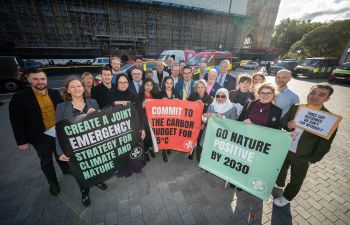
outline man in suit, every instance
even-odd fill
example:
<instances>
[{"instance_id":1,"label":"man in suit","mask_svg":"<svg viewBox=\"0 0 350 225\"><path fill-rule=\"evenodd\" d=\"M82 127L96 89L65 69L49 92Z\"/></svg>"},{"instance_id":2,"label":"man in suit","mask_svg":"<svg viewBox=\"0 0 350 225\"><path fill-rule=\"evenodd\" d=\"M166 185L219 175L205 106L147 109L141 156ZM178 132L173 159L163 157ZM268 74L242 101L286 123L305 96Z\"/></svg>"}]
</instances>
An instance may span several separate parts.
<instances>
[{"instance_id":1,"label":"man in suit","mask_svg":"<svg viewBox=\"0 0 350 225\"><path fill-rule=\"evenodd\" d=\"M116 79L117 75L121 73L122 71L120 70L121 66L121 59L118 57L111 57L110 60L112 76L113 76L112 79L112 84L114 85L116 83Z\"/></svg>"},{"instance_id":2,"label":"man in suit","mask_svg":"<svg viewBox=\"0 0 350 225\"><path fill-rule=\"evenodd\" d=\"M173 78L174 84L174 88L175 88L177 83L183 79L179 77L179 74L180 70L178 65L173 65L171 72L171 77Z\"/></svg>"},{"instance_id":3,"label":"man in suit","mask_svg":"<svg viewBox=\"0 0 350 225\"><path fill-rule=\"evenodd\" d=\"M230 74L228 72L228 68L230 63L228 60L224 60L220 62L219 67L219 73L216 82L223 86L225 88L229 91L237 89L236 88L236 78Z\"/></svg>"},{"instance_id":4,"label":"man in suit","mask_svg":"<svg viewBox=\"0 0 350 225\"><path fill-rule=\"evenodd\" d=\"M180 99L185 100L187 100L191 93L195 91L194 86L194 80L191 79L192 75L192 68L188 66L184 66L183 71L183 79L179 80L175 87L175 92L176 90L179 95Z\"/></svg>"},{"instance_id":5,"label":"man in suit","mask_svg":"<svg viewBox=\"0 0 350 225\"><path fill-rule=\"evenodd\" d=\"M158 84L160 88L162 87L162 83L165 77L169 76L169 73L165 71L164 70L164 63L161 61L157 61L156 65L157 69L157 70L153 72L153 81Z\"/></svg>"},{"instance_id":6,"label":"man in suit","mask_svg":"<svg viewBox=\"0 0 350 225\"><path fill-rule=\"evenodd\" d=\"M132 79L130 83L130 90L136 94L138 94L142 85L142 73L141 69L136 68L131 71L131 73Z\"/></svg>"},{"instance_id":7,"label":"man in suit","mask_svg":"<svg viewBox=\"0 0 350 225\"><path fill-rule=\"evenodd\" d=\"M222 86L218 83L216 81L218 74L218 73L215 69L211 69L208 74L207 91L207 93L213 97L214 98L216 93L218 89L223 88L223 86Z\"/></svg>"},{"instance_id":8,"label":"man in suit","mask_svg":"<svg viewBox=\"0 0 350 225\"><path fill-rule=\"evenodd\" d=\"M35 149L40 160L41 168L45 176L50 187L49 192L55 196L59 194L60 190L52 157L53 153L56 159L56 160L64 174L69 173L70 172L68 164L59 160L56 151L55 138L47 135L43 132L55 126L55 109L57 104L63 101L63 100L58 91L47 88L47 75L42 71L34 68L29 74L28 80L31 85L31 87L15 94L12 98L9 104L9 112L10 120L15 138L19 149L22 152L28 152L31 144Z\"/></svg>"},{"instance_id":9,"label":"man in suit","mask_svg":"<svg viewBox=\"0 0 350 225\"><path fill-rule=\"evenodd\" d=\"M298 105L293 105L281 120L281 126L288 131L292 131L295 137L294 141L290 147L289 151L280 171L279 175L276 181L276 188L282 190L283 190L283 195L273 200L275 205L281 207L287 205L298 193L306 176L309 166L320 161L329 151L334 138L336 134L336 130L328 140L302 129L296 127L296 123L293 120L298 110ZM324 105L330 98L334 91L333 87L327 83L319 83L312 86L307 97L307 107L312 109L319 110L326 112L329 112ZM289 167L291 167L290 180L284 189L286 177L288 173Z\"/></svg>"},{"instance_id":10,"label":"man in suit","mask_svg":"<svg viewBox=\"0 0 350 225\"><path fill-rule=\"evenodd\" d=\"M206 70L207 66L206 63L200 63L199 66L199 71L193 75L192 79L196 81L200 79L204 79L204 80L208 81L208 73L207 75Z\"/></svg>"},{"instance_id":11,"label":"man in suit","mask_svg":"<svg viewBox=\"0 0 350 225\"><path fill-rule=\"evenodd\" d=\"M134 63L135 68L140 69L142 73L142 75L141 79L143 80L145 77L145 72L143 68L143 60L141 56L136 56L135 59L135 65ZM132 78L132 72L134 70L129 71L128 76L128 78L131 82Z\"/></svg>"}]
</instances>

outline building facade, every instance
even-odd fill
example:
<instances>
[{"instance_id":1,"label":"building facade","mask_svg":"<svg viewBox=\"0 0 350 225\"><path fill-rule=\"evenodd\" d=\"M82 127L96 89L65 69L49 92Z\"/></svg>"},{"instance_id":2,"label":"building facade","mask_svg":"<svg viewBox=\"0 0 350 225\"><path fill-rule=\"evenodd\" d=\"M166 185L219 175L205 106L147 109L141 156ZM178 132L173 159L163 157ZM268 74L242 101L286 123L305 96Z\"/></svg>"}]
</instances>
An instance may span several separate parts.
<instances>
[{"instance_id":1,"label":"building facade","mask_svg":"<svg viewBox=\"0 0 350 225\"><path fill-rule=\"evenodd\" d=\"M200 0L193 1L177 0L173 1L165 0L154 1L150 0L131 0L127 1L107 0L103 1L93 0L1 0L0 4L1 26L0 46L2 54L11 55L18 55L26 58L49 57L61 57L78 58L83 56L90 58L107 55L117 55L126 59L139 55L147 57L156 57L165 49L193 49L197 51L207 49L225 50L235 52L244 47L268 47L271 37L280 2L280 0Z\"/></svg>"}]
</instances>

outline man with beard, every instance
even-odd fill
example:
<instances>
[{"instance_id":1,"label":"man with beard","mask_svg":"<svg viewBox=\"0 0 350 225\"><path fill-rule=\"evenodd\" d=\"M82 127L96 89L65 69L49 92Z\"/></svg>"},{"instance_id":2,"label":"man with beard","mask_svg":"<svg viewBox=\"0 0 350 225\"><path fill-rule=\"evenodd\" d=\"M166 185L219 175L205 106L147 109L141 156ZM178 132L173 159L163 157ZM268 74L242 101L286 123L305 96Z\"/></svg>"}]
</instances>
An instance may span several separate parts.
<instances>
[{"instance_id":1,"label":"man with beard","mask_svg":"<svg viewBox=\"0 0 350 225\"><path fill-rule=\"evenodd\" d=\"M15 94L12 98L9 104L9 112L10 120L15 138L18 146L18 150L22 152L28 152L31 144L34 147L40 160L41 168L45 176L50 187L49 190L51 194L55 196L59 194L60 190L52 157L52 153L64 174L70 173L68 164L59 160L56 151L55 138L47 135L43 132L55 126L55 109L57 104L63 101L58 91L47 88L47 76L43 71L36 69L29 72L28 80L31 85L31 87Z\"/></svg>"},{"instance_id":2,"label":"man with beard","mask_svg":"<svg viewBox=\"0 0 350 225\"><path fill-rule=\"evenodd\" d=\"M100 108L101 109L115 101L116 90L115 86L112 85L112 80L113 76L112 75L111 68L108 66L103 66L101 69L101 73L102 83L101 83L91 89L91 98L95 99L97 102Z\"/></svg>"},{"instance_id":3,"label":"man with beard","mask_svg":"<svg viewBox=\"0 0 350 225\"><path fill-rule=\"evenodd\" d=\"M275 80L277 94L276 92L275 105L276 105L282 109L282 117L285 115L292 106L299 103L300 101L298 95L297 95L289 89L287 85L288 83L291 79L291 71L284 69L282 69L276 73Z\"/></svg>"},{"instance_id":4,"label":"man with beard","mask_svg":"<svg viewBox=\"0 0 350 225\"><path fill-rule=\"evenodd\" d=\"M118 57L111 57L110 62L112 69L111 68L112 74L112 84L114 85L116 83L116 79L117 75L121 73L121 69L120 71L121 65L121 59Z\"/></svg>"}]
</instances>

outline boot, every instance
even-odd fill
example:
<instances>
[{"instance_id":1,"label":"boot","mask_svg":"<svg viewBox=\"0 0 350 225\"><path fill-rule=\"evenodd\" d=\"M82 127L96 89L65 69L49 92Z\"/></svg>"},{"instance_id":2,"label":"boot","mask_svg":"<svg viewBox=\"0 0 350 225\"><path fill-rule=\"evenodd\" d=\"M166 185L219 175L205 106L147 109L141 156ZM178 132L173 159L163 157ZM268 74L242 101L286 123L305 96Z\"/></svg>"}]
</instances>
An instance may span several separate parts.
<instances>
[{"instance_id":1,"label":"boot","mask_svg":"<svg viewBox=\"0 0 350 225\"><path fill-rule=\"evenodd\" d=\"M202 147L201 146L197 146L196 151L196 157L197 161L200 161L202 151Z\"/></svg>"},{"instance_id":2,"label":"boot","mask_svg":"<svg viewBox=\"0 0 350 225\"><path fill-rule=\"evenodd\" d=\"M164 149L162 152L163 161L165 162L169 162L168 161L167 155Z\"/></svg>"}]
</instances>

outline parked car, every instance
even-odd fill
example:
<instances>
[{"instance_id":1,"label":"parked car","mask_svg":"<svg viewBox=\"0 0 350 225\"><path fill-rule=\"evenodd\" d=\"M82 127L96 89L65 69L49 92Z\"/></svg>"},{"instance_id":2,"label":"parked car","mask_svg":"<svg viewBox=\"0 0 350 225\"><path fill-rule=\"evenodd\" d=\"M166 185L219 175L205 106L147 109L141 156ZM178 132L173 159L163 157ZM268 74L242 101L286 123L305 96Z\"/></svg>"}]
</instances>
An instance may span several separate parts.
<instances>
[{"instance_id":1,"label":"parked car","mask_svg":"<svg viewBox=\"0 0 350 225\"><path fill-rule=\"evenodd\" d=\"M346 62L341 65L331 73L331 74L328 78L328 79L330 82L341 81L350 81L350 62Z\"/></svg>"},{"instance_id":2,"label":"parked car","mask_svg":"<svg viewBox=\"0 0 350 225\"><path fill-rule=\"evenodd\" d=\"M42 63L31 60L25 60L27 61L23 61L24 66L24 70L30 70L28 69L43 67L43 64Z\"/></svg>"},{"instance_id":3,"label":"parked car","mask_svg":"<svg viewBox=\"0 0 350 225\"><path fill-rule=\"evenodd\" d=\"M298 66L296 66L293 72L293 76L296 77L301 75L306 76L310 78L328 78L331 74L334 69L339 66L338 59L333 57L316 57L314 58L307 58L302 61Z\"/></svg>"},{"instance_id":4,"label":"parked car","mask_svg":"<svg viewBox=\"0 0 350 225\"><path fill-rule=\"evenodd\" d=\"M0 89L3 91L10 92L14 92L18 90L28 84L24 76L23 69L23 63L21 59L14 56L0 56Z\"/></svg>"},{"instance_id":5,"label":"parked car","mask_svg":"<svg viewBox=\"0 0 350 225\"><path fill-rule=\"evenodd\" d=\"M247 63L252 62L252 60L241 60L239 63L240 67L244 67Z\"/></svg>"},{"instance_id":6,"label":"parked car","mask_svg":"<svg viewBox=\"0 0 350 225\"><path fill-rule=\"evenodd\" d=\"M95 58L92 63L92 65L109 65L110 63L110 58L108 57L97 57L99 58Z\"/></svg>"},{"instance_id":7,"label":"parked car","mask_svg":"<svg viewBox=\"0 0 350 225\"><path fill-rule=\"evenodd\" d=\"M255 70L259 68L259 64L256 62L251 62L247 63L244 67L244 69L250 69Z\"/></svg>"},{"instance_id":8,"label":"parked car","mask_svg":"<svg viewBox=\"0 0 350 225\"><path fill-rule=\"evenodd\" d=\"M282 61L278 61L277 64L271 65L270 70L268 74L271 75L275 76L278 71L282 69L286 69L291 71L293 73L294 68L298 65L298 62L293 60L280 60Z\"/></svg>"}]
</instances>

